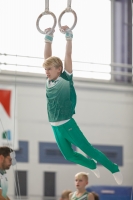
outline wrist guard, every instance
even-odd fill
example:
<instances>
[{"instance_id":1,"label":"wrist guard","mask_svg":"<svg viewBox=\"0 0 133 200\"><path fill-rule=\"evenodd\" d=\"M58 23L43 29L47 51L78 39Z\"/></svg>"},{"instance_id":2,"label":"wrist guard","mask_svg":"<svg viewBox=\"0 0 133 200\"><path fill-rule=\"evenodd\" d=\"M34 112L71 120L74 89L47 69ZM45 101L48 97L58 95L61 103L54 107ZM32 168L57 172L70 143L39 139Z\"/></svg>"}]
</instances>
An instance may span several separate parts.
<instances>
[{"instance_id":1,"label":"wrist guard","mask_svg":"<svg viewBox=\"0 0 133 200\"><path fill-rule=\"evenodd\" d=\"M72 40L73 39L73 35L72 31L66 31L65 36L67 41L68 40Z\"/></svg>"}]
</instances>

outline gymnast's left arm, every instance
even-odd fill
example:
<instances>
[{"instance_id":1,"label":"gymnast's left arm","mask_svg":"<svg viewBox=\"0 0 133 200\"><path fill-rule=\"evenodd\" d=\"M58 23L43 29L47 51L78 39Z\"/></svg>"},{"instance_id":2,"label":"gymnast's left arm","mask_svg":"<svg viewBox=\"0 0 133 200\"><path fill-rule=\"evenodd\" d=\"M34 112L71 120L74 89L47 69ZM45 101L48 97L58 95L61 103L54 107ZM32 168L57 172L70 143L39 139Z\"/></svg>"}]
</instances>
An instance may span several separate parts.
<instances>
[{"instance_id":1,"label":"gymnast's left arm","mask_svg":"<svg viewBox=\"0 0 133 200\"><path fill-rule=\"evenodd\" d=\"M65 53L64 66L65 70L69 73L72 73L72 40L73 36L72 31L68 31L66 30L70 28L67 26L63 26L62 29L67 32L65 33L66 41L66 48Z\"/></svg>"}]
</instances>

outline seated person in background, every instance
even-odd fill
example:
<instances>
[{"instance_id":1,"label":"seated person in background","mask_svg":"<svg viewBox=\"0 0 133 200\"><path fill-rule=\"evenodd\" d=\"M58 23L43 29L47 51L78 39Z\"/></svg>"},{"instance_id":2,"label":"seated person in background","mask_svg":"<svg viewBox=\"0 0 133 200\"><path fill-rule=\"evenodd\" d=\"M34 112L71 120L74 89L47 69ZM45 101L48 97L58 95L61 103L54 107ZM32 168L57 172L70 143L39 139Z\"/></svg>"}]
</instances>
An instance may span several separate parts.
<instances>
[{"instance_id":1,"label":"seated person in background","mask_svg":"<svg viewBox=\"0 0 133 200\"><path fill-rule=\"evenodd\" d=\"M69 200L69 194L73 192L70 190L64 190L61 195L60 200Z\"/></svg>"},{"instance_id":2,"label":"seated person in background","mask_svg":"<svg viewBox=\"0 0 133 200\"><path fill-rule=\"evenodd\" d=\"M94 191L90 193L94 194L93 195L95 200L100 200L99 195L95 192Z\"/></svg>"}]
</instances>

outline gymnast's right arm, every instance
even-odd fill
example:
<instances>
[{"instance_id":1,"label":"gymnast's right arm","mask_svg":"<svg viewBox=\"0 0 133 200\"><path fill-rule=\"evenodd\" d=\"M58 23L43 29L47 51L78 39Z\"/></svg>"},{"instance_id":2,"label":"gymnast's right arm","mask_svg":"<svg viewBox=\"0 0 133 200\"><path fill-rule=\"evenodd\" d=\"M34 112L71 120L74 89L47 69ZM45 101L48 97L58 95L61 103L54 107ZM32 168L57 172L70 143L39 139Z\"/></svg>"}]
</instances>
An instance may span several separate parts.
<instances>
[{"instance_id":1,"label":"gymnast's right arm","mask_svg":"<svg viewBox=\"0 0 133 200\"><path fill-rule=\"evenodd\" d=\"M46 34L45 35L45 39L44 37L45 41L44 54L44 59L46 59L52 56L52 45L53 37L53 33L49 34L49 33L51 29L52 28L49 28L45 29Z\"/></svg>"}]
</instances>

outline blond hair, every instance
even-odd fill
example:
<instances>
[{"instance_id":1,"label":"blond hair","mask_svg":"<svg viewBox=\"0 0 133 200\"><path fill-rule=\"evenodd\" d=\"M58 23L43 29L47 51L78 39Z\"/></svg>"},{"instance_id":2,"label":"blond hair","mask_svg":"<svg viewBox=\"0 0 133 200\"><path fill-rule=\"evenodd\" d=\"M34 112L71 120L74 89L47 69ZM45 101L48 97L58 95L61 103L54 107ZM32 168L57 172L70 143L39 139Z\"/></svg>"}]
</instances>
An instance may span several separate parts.
<instances>
[{"instance_id":1,"label":"blond hair","mask_svg":"<svg viewBox=\"0 0 133 200\"><path fill-rule=\"evenodd\" d=\"M89 173L84 172L80 172L76 174L75 177L76 178L84 177L88 182L89 176L88 178Z\"/></svg>"},{"instance_id":2,"label":"blond hair","mask_svg":"<svg viewBox=\"0 0 133 200\"><path fill-rule=\"evenodd\" d=\"M48 58L44 61L43 66L44 67L50 67L48 66L52 65L56 68L57 68L61 67L63 70L63 63L60 58L53 56L52 56Z\"/></svg>"}]
</instances>

